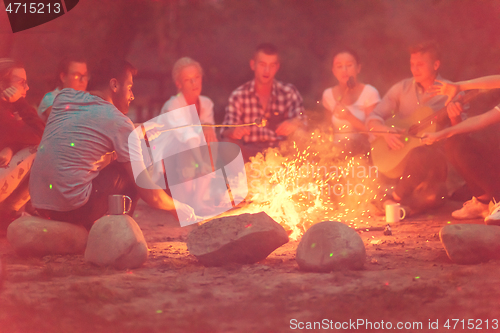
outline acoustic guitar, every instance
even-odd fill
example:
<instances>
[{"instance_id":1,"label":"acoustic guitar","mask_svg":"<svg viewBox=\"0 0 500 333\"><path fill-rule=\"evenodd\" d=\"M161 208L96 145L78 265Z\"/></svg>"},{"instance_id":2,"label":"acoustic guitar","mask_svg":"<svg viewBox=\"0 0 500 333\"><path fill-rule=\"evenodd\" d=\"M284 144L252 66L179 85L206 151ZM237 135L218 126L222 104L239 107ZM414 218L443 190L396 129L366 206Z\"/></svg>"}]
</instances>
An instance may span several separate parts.
<instances>
[{"instance_id":1,"label":"acoustic guitar","mask_svg":"<svg viewBox=\"0 0 500 333\"><path fill-rule=\"evenodd\" d=\"M422 106L409 116L403 117L397 114L386 120L385 124L390 127L405 129L400 132L404 147L398 150L392 150L387 144L383 136L380 136L371 143L371 154L373 163L381 173L390 178L398 178L402 176L406 163L406 158L409 152L415 148L423 145L420 139L423 133L435 132L438 124L448 116L446 106L435 113L430 107ZM481 92L478 90L474 90L464 94L462 102L466 105Z\"/></svg>"}]
</instances>

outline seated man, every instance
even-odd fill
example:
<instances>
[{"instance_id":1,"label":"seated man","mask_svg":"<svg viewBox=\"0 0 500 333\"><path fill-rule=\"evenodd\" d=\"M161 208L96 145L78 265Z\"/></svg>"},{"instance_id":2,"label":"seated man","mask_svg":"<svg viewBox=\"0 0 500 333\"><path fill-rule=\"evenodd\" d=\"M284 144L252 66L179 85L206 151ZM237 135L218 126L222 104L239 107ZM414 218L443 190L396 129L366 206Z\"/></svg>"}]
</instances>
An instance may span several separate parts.
<instances>
[{"instance_id":1,"label":"seated man","mask_svg":"<svg viewBox=\"0 0 500 333\"><path fill-rule=\"evenodd\" d=\"M402 119L411 117L422 106L429 107L435 112L445 107L446 96L435 96L429 90L437 79L442 80L438 74L438 70L440 66L440 54L437 44L433 42L425 42L410 48L410 63L413 77L403 80L391 87L382 100L367 118L367 125L370 130L387 133L382 135L391 150L399 150L405 147L401 133L397 128L387 126L384 121L394 115ZM445 182L447 177L447 164L445 156L437 147L421 146L411 150L403 161L404 169L387 203L395 201L409 207L413 213L420 212L443 204L447 193ZM446 127L447 117L444 122L438 126Z\"/></svg>"},{"instance_id":2,"label":"seated man","mask_svg":"<svg viewBox=\"0 0 500 333\"><path fill-rule=\"evenodd\" d=\"M257 48L253 57L250 61L250 66L254 74L254 79L237 88L230 96L223 124L228 125L251 124L260 118L267 124L262 127L254 126L225 128L220 132L223 140L233 142L240 146L244 160L248 161L250 156L254 156L269 147L276 147L280 140L284 140L287 136L303 125L304 113L302 97L293 85L280 82L274 78L280 66L279 56L276 47L271 44L261 44Z\"/></svg>"},{"instance_id":3,"label":"seated man","mask_svg":"<svg viewBox=\"0 0 500 333\"><path fill-rule=\"evenodd\" d=\"M62 90L54 101L52 113L41 141L38 154L34 162L30 184L32 203L42 217L55 220L80 224L90 229L95 221L107 213L108 207L108 196L114 194L127 195L132 198L134 204L129 213L131 215L139 197L151 206L172 212L177 211L179 220L194 220L195 216L192 208L184 204L176 202L159 187L151 182L147 172L142 173L141 187L137 186L133 176L132 164L142 160L141 143L129 140L129 135L135 130L131 120L125 116L128 112L130 102L135 98L132 91L134 67L125 61L115 60L102 60L93 82L95 90L88 93L68 88Z\"/></svg>"},{"instance_id":4,"label":"seated man","mask_svg":"<svg viewBox=\"0 0 500 333\"><path fill-rule=\"evenodd\" d=\"M453 218L466 219L485 218L487 224L500 225L500 175L498 171L500 156L498 145L492 144L486 145L465 134L473 131L477 131L500 121L500 105L487 112L470 118L453 126L434 133L425 133L422 141L427 144L432 144L445 138L450 160L466 181L474 196L471 200L465 202L462 208L452 213ZM467 81L452 83L441 82L443 84L432 87L436 92L448 96L448 102L460 91L476 89L500 89L500 75L494 75ZM458 102L448 103L448 109L461 112L461 106ZM490 200L497 203L493 207L489 207Z\"/></svg>"},{"instance_id":5,"label":"seated man","mask_svg":"<svg viewBox=\"0 0 500 333\"><path fill-rule=\"evenodd\" d=\"M85 59L77 57L66 57L59 64L57 72L57 82L59 83L55 90L48 93L44 96L38 108L38 113L41 119L46 122L51 112L54 100L61 90L65 88L71 88L75 90L86 91L89 78L86 61Z\"/></svg>"}]
</instances>

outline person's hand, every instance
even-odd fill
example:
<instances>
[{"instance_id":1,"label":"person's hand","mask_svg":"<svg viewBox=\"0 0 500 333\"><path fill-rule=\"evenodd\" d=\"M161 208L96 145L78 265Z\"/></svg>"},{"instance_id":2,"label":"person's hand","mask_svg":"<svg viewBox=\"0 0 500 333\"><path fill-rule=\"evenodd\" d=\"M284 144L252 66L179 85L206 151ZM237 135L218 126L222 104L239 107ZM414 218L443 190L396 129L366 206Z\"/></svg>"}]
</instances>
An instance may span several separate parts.
<instances>
[{"instance_id":1,"label":"person's hand","mask_svg":"<svg viewBox=\"0 0 500 333\"><path fill-rule=\"evenodd\" d=\"M350 115L352 115L350 111L346 108L341 106L342 105L337 104L337 105L333 111L334 116L339 119L345 119L349 118Z\"/></svg>"},{"instance_id":2,"label":"person's hand","mask_svg":"<svg viewBox=\"0 0 500 333\"><path fill-rule=\"evenodd\" d=\"M207 143L212 142L216 142L218 141L217 138L214 128L210 127L203 127L203 132Z\"/></svg>"},{"instance_id":3,"label":"person's hand","mask_svg":"<svg viewBox=\"0 0 500 333\"><path fill-rule=\"evenodd\" d=\"M448 116L451 120L452 119L459 116L463 112L463 108L461 103L459 102L452 102L447 105L447 110Z\"/></svg>"},{"instance_id":4,"label":"person's hand","mask_svg":"<svg viewBox=\"0 0 500 333\"><path fill-rule=\"evenodd\" d=\"M241 140L245 135L249 135L251 132L250 128L246 127L238 127L234 128L231 128L225 131L224 134L226 136L234 140Z\"/></svg>"},{"instance_id":5,"label":"person's hand","mask_svg":"<svg viewBox=\"0 0 500 333\"><path fill-rule=\"evenodd\" d=\"M0 167L7 167L12 159L13 153L12 149L8 147L7 147L0 151Z\"/></svg>"},{"instance_id":6,"label":"person's hand","mask_svg":"<svg viewBox=\"0 0 500 333\"><path fill-rule=\"evenodd\" d=\"M19 92L17 88L13 86L11 86L0 92L0 98L5 101L9 102L13 102L13 98L17 96L15 95ZM19 99L18 97L16 100Z\"/></svg>"},{"instance_id":7,"label":"person's hand","mask_svg":"<svg viewBox=\"0 0 500 333\"><path fill-rule=\"evenodd\" d=\"M197 220L197 217L193 208L190 206L186 204L180 202L174 199L175 203L175 206L179 221L186 222L193 222Z\"/></svg>"},{"instance_id":8,"label":"person's hand","mask_svg":"<svg viewBox=\"0 0 500 333\"><path fill-rule=\"evenodd\" d=\"M398 150L403 148L404 147L404 143L400 140L401 134L399 134L397 129L388 127L387 130L389 133L384 134L384 138L389 147L393 150Z\"/></svg>"},{"instance_id":9,"label":"person's hand","mask_svg":"<svg viewBox=\"0 0 500 333\"><path fill-rule=\"evenodd\" d=\"M446 138L446 134L444 130L433 133L424 133L422 136L421 141L423 144L430 145L434 144L436 142Z\"/></svg>"},{"instance_id":10,"label":"person's hand","mask_svg":"<svg viewBox=\"0 0 500 333\"><path fill-rule=\"evenodd\" d=\"M150 142L157 138L161 135L162 131L158 129L165 127L163 126L165 125L153 122L143 123L144 129L145 129L148 141Z\"/></svg>"},{"instance_id":11,"label":"person's hand","mask_svg":"<svg viewBox=\"0 0 500 333\"><path fill-rule=\"evenodd\" d=\"M460 90L459 86L453 83L447 83L439 80L435 80L441 85L434 85L429 88L429 93L434 96L437 95L445 95L448 97L444 105L448 105L453 98L458 94Z\"/></svg>"},{"instance_id":12,"label":"person's hand","mask_svg":"<svg viewBox=\"0 0 500 333\"><path fill-rule=\"evenodd\" d=\"M287 136L289 135L297 129L300 125L300 120L296 119L288 119L279 124L276 130L276 134L280 136Z\"/></svg>"},{"instance_id":13,"label":"person's hand","mask_svg":"<svg viewBox=\"0 0 500 333\"><path fill-rule=\"evenodd\" d=\"M210 175L208 174L215 176L215 173L213 173L212 167L210 164L206 163L200 163L197 167L201 169L199 170L202 175Z\"/></svg>"}]
</instances>

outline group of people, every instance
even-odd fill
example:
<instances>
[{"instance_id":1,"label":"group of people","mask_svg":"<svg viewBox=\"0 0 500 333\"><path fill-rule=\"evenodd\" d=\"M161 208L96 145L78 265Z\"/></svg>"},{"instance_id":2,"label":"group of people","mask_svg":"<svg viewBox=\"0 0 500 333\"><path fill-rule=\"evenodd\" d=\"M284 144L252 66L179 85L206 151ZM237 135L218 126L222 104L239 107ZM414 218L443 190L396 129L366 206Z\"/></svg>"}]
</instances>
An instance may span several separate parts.
<instances>
[{"instance_id":1,"label":"group of people","mask_svg":"<svg viewBox=\"0 0 500 333\"><path fill-rule=\"evenodd\" d=\"M130 139L130 135L139 125L151 142L161 134L156 128L133 123L127 116L130 102L134 99L132 88L136 69L124 60L103 59L92 73L91 89L87 91L90 76L85 59L69 58L62 61L57 74L59 86L43 98L37 112L24 99L29 88L24 65L9 59L0 59L0 224L4 227L19 215L19 210L30 200L25 211L49 219L80 224L90 229L95 220L107 213L107 197L112 194L123 194L132 198L131 215L140 197L150 206L170 211L183 221L195 221L198 215L192 207L195 203L210 211L210 204L204 204L208 183L198 182L199 188L185 188L186 195L178 201L156 183L148 171L134 176L134 164L143 163L142 145ZM384 204L399 202L417 212L441 205L446 196L447 163L451 163L466 181L475 196L451 215L463 219L485 217L488 223L500 222L500 205L489 206L490 201L500 200L500 178L494 169L499 154L487 151L485 146L464 134L500 120L500 107L462 122L464 107L456 96L461 90L500 88L500 76L494 76L458 83L449 82L439 76L440 52L434 42L424 42L409 49L412 77L396 83L382 99L374 87L358 80L362 65L358 56L353 50L342 50L334 55L332 70L338 84L322 93L325 113L335 130L338 141L352 155L367 153L373 140L381 136L392 151L405 147L402 130L385 124L387 119L396 115L403 118L412 116L421 105L436 111L446 107L448 116L438 124L438 132L424 134L421 138L423 145L413 149L405 157L401 176L392 192L384 199ZM183 137L172 138L172 145L189 141L192 146L223 141L238 144L245 160L270 147L276 147L292 133L306 129L306 119L301 95L294 86L274 79L280 67L280 56L274 45L265 43L258 46L249 63L255 77L236 89L230 96L223 123L226 127L218 133L210 125ZM172 77L179 93L167 101L161 110L162 115L187 106L194 106L201 124L214 125L213 101L201 95L203 72L201 64L185 56L173 64ZM193 178L211 171L213 167L198 156L193 156L192 168L180 164L176 171ZM436 142L447 139L443 146Z\"/></svg>"}]
</instances>

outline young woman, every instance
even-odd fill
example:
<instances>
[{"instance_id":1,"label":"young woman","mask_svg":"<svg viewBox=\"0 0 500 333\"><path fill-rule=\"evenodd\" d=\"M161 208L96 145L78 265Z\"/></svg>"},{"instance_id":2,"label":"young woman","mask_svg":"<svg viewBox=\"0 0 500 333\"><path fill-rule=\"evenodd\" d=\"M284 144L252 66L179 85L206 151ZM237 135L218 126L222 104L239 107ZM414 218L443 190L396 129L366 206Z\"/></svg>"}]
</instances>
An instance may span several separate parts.
<instances>
[{"instance_id":1,"label":"young woman","mask_svg":"<svg viewBox=\"0 0 500 333\"><path fill-rule=\"evenodd\" d=\"M358 75L361 70L361 65L358 57L355 52L346 50L336 53L333 59L332 73L339 83L335 86L327 89L323 92L323 105L327 111L327 115L331 120L336 134L335 138L353 155L367 151L369 147L367 134L351 133L358 131L366 131L365 122L366 116L371 113L376 105L380 100L380 96L377 90L372 86L358 81ZM351 132L343 134L341 132Z\"/></svg>"},{"instance_id":2,"label":"young woman","mask_svg":"<svg viewBox=\"0 0 500 333\"><path fill-rule=\"evenodd\" d=\"M18 215L19 211L29 199L28 184L29 172L35 156L36 148L40 141L44 130L44 123L37 115L37 111L27 103L24 98L29 88L27 81L26 72L23 65L13 60L0 58L0 231L4 230Z\"/></svg>"}]
</instances>

